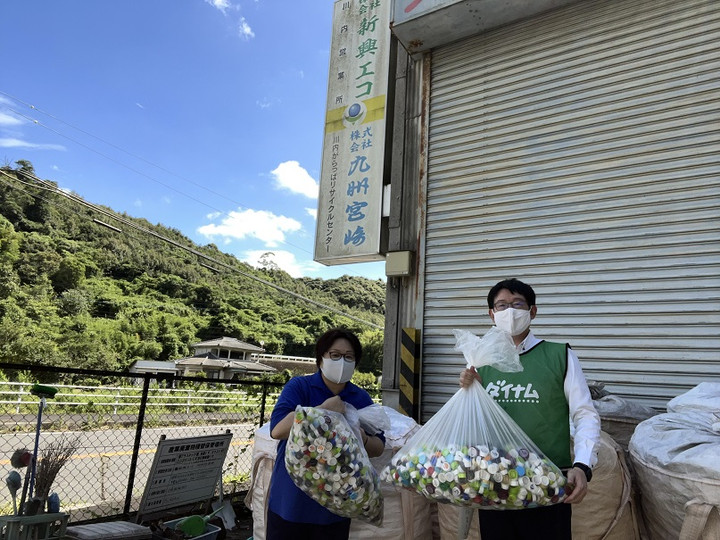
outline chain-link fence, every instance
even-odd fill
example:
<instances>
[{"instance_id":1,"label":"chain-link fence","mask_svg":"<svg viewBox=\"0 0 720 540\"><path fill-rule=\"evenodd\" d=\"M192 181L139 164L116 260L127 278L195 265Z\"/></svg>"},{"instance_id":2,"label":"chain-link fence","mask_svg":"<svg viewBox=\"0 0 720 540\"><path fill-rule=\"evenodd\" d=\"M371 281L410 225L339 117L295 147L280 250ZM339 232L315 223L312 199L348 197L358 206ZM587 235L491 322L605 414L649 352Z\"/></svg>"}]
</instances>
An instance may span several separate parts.
<instances>
[{"instance_id":1,"label":"chain-link fence","mask_svg":"<svg viewBox=\"0 0 720 540\"><path fill-rule=\"evenodd\" d=\"M223 468L223 494L231 497L247 490L252 462L252 444L255 430L267 421L282 384L256 380L222 380L166 375L121 373L0 364L0 368L8 380L0 381L0 417L2 421L0 443L0 465L6 474L13 470L20 471L24 485L35 484L36 492L47 483L50 472L38 466L36 477L31 479L30 467L14 469L11 458L24 448L33 453L42 398L31 391L34 381L58 389L54 397L45 400L40 421L38 463L51 463L62 450L70 455L51 482L49 491L59 494L63 511L70 513L72 522L131 515L138 510L153 461L158 442L162 436L172 439L222 434L229 430L233 436ZM13 499L8 489L0 497L0 515L13 513ZM16 492L16 503L19 507L23 489Z\"/></svg>"}]
</instances>

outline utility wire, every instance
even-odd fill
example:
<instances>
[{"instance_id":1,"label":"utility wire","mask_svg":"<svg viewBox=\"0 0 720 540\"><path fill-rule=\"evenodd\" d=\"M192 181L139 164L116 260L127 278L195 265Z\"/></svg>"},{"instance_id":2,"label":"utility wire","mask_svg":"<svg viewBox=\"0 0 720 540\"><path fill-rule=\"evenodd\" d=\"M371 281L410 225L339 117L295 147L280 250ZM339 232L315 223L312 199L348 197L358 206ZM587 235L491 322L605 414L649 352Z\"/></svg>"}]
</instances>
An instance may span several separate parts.
<instances>
[{"instance_id":1,"label":"utility wire","mask_svg":"<svg viewBox=\"0 0 720 540\"><path fill-rule=\"evenodd\" d=\"M188 178L173 172L162 166L152 162L113 143L82 129L59 118L50 113L5 92L0 90L0 94L4 95L9 98L60 123L103 143L121 152L147 164L175 177L187 182L212 194L234 203L242 207L243 204L230 198L226 195L215 191L207 187ZM12 111L18 114L17 111Z\"/></svg>"},{"instance_id":2,"label":"utility wire","mask_svg":"<svg viewBox=\"0 0 720 540\"><path fill-rule=\"evenodd\" d=\"M32 123L74 143L106 159L156 183L215 211L222 215L230 217L226 212L210 205L180 190L126 164L121 162L106 154L94 149L74 138L64 134L36 119L6 105L8 110ZM240 207L245 207L242 203L235 201L226 195L214 191L200 184L175 173L146 159L136 155L118 146L64 121L36 107L0 90L0 94L8 97L71 128L76 130L126 154L169 174L203 189L216 196L234 203ZM308 250L282 239L282 243L307 253L311 254Z\"/></svg>"},{"instance_id":3,"label":"utility wire","mask_svg":"<svg viewBox=\"0 0 720 540\"><path fill-rule=\"evenodd\" d=\"M131 171L163 186L171 190L211 209L224 215L225 212L183 192L138 170L115 159L110 156L92 148L85 144L46 125L41 122L26 115L10 107L7 107L8 110L25 119L48 130L57 135L73 142L78 145Z\"/></svg>"},{"instance_id":4,"label":"utility wire","mask_svg":"<svg viewBox=\"0 0 720 540\"><path fill-rule=\"evenodd\" d=\"M328 305L308 298L300 294L248 273L242 271L235 267L164 236L154 231L145 228L108 210L102 208L86 201L78 196L59 189L51 183L39 178L35 175L26 171L20 171L19 173L34 180L37 184L27 183L1 169L0 174L10 179L30 187L36 187L64 197L93 211L115 220L126 226L142 233L150 235L160 240L193 254L198 257L250 279L254 280L300 300L371 327L382 330L382 326L359 318ZM38 196L37 197L51 204L53 202ZM5 183L13 188L12 184ZM76 215L82 216L74 211ZM30 193L31 196L37 196Z\"/></svg>"},{"instance_id":5,"label":"utility wire","mask_svg":"<svg viewBox=\"0 0 720 540\"><path fill-rule=\"evenodd\" d=\"M65 121L39 108L34 105L5 92L0 89L0 94L56 121L122 152L182 180L201 188L219 197L234 203L241 207L245 205L223 194L214 191L202 185L124 149L119 146ZM85 144L48 126L36 119L28 116L6 105L7 109L32 123L48 130L57 135L73 142L88 150L105 158L133 172L180 194L225 216L229 217L228 213L212 206L157 179L92 148ZM292 247L307 254L312 255L308 250L285 240L279 240L282 244ZM357 276L359 275L351 271L347 273Z\"/></svg>"}]
</instances>

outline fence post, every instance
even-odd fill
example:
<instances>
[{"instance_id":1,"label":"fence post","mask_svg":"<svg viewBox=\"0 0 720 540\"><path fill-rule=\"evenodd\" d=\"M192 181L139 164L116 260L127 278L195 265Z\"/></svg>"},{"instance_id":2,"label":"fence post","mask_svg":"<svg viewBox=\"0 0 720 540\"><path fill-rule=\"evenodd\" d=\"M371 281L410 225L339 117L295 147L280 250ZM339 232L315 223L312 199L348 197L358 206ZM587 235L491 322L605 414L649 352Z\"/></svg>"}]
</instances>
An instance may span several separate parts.
<instances>
[{"instance_id":1,"label":"fence post","mask_svg":"<svg viewBox=\"0 0 720 540\"><path fill-rule=\"evenodd\" d=\"M266 405L267 393L267 385L265 381L263 381L262 386L262 392L260 412L259 427L262 427L264 423L264 418Z\"/></svg>"},{"instance_id":2,"label":"fence post","mask_svg":"<svg viewBox=\"0 0 720 540\"><path fill-rule=\"evenodd\" d=\"M143 389L137 423L135 438L128 479L124 509L123 514L126 520L129 516L134 482L144 422L144 418L148 400L150 381L153 374L145 374L144 377Z\"/></svg>"}]
</instances>

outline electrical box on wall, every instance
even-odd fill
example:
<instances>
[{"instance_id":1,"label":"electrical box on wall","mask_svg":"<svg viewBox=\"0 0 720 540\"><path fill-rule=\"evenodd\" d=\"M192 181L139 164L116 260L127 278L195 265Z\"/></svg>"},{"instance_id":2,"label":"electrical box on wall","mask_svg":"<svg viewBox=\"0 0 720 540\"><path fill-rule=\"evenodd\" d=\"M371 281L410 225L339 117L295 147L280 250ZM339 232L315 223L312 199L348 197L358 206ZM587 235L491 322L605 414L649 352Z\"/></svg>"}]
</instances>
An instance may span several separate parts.
<instances>
[{"instance_id":1,"label":"electrical box on wall","mask_svg":"<svg viewBox=\"0 0 720 540\"><path fill-rule=\"evenodd\" d=\"M385 273L387 277L401 277L413 275L414 265L414 252L410 251L398 251L396 252L388 252L385 258L386 262L385 269Z\"/></svg>"}]
</instances>

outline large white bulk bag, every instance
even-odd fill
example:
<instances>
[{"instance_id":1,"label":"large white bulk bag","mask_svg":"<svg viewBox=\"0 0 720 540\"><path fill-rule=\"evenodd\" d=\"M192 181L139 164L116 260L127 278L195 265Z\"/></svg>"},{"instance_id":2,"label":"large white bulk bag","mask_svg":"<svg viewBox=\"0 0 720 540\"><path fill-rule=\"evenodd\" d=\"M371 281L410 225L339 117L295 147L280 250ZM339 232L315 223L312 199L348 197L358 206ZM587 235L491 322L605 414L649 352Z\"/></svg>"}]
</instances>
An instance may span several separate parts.
<instances>
[{"instance_id":1,"label":"large white bulk bag","mask_svg":"<svg viewBox=\"0 0 720 540\"><path fill-rule=\"evenodd\" d=\"M631 437L637 425L641 422L658 414L655 410L640 403L610 394L608 394L593 400L593 404L601 419L602 430L607 433L626 451Z\"/></svg>"},{"instance_id":2,"label":"large white bulk bag","mask_svg":"<svg viewBox=\"0 0 720 540\"><path fill-rule=\"evenodd\" d=\"M471 519L466 538L469 540L480 540L478 508L465 508L455 505L440 503L436 503L439 526L440 540L456 540L462 535L459 531L464 531L465 527L460 524L465 517L464 513L471 511ZM520 515L523 510L508 510ZM501 511L506 510L485 510L488 512Z\"/></svg>"},{"instance_id":3,"label":"large white bulk bag","mask_svg":"<svg viewBox=\"0 0 720 540\"><path fill-rule=\"evenodd\" d=\"M250 484L244 503L251 510L253 519L253 540L265 540L266 534L266 524L268 503L267 496L269 489L272 472L277 452L278 441L270 437L270 424L266 423L255 431L252 458L252 464Z\"/></svg>"},{"instance_id":4,"label":"large white bulk bag","mask_svg":"<svg viewBox=\"0 0 720 540\"><path fill-rule=\"evenodd\" d=\"M381 482L380 489L384 500L383 521L379 527L358 519L352 519L349 538L360 540L406 540L401 496L399 492L385 482ZM392 458L393 450L387 447L381 456L369 460L378 473Z\"/></svg>"},{"instance_id":5,"label":"large white bulk bag","mask_svg":"<svg viewBox=\"0 0 720 540\"><path fill-rule=\"evenodd\" d=\"M572 540L637 540L639 536L634 509L631 500L632 487L630 474L622 447L607 433L601 431L601 437L596 447L597 461L593 468L593 477L588 486L588 492L581 503L572 505Z\"/></svg>"},{"instance_id":6,"label":"large white bulk bag","mask_svg":"<svg viewBox=\"0 0 720 540\"><path fill-rule=\"evenodd\" d=\"M645 527L651 540L663 540L674 537L682 540L717 539L720 535L720 446L720 383L703 383L688 392L673 399L668 405L668 413L658 415L639 424L630 442L629 449L640 494Z\"/></svg>"},{"instance_id":7,"label":"large white bulk bag","mask_svg":"<svg viewBox=\"0 0 720 540\"><path fill-rule=\"evenodd\" d=\"M436 504L419 494L411 492L407 490L400 490L403 512L403 519L406 528L405 533L406 540L434 540L436 537L437 515Z\"/></svg>"},{"instance_id":8,"label":"large white bulk bag","mask_svg":"<svg viewBox=\"0 0 720 540\"><path fill-rule=\"evenodd\" d=\"M382 526L378 527L360 520L352 520L349 538L353 540L432 540L432 523L430 519L430 502L422 496L410 493L396 488L390 484L382 482L381 491L384 498L384 514ZM408 439L420 427L413 419L402 414L389 407L383 407L390 421L390 428L384 433L386 440L385 450L382 455L370 460L376 471L381 472L389 463L394 453L405 444Z\"/></svg>"}]
</instances>

